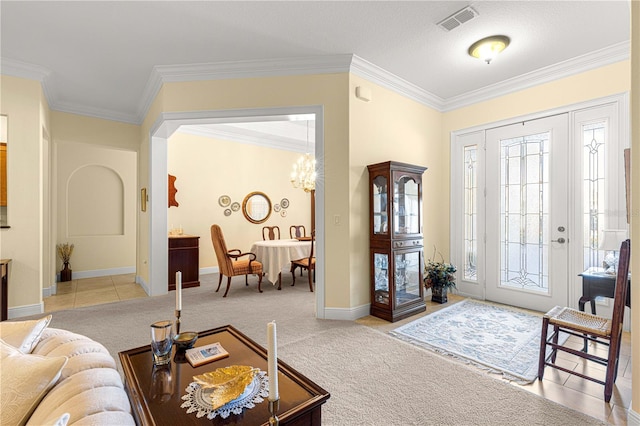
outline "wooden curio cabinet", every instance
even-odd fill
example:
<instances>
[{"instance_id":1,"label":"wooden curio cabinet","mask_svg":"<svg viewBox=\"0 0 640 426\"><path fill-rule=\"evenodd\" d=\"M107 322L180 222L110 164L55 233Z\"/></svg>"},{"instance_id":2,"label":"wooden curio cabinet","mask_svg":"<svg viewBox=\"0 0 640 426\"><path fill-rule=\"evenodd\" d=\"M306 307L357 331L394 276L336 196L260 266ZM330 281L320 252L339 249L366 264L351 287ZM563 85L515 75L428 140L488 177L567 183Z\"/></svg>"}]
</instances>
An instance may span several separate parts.
<instances>
[{"instance_id":1,"label":"wooden curio cabinet","mask_svg":"<svg viewBox=\"0 0 640 426\"><path fill-rule=\"evenodd\" d=\"M423 276L422 193L422 176L426 168L418 166L390 161L368 166L370 198L370 237L371 315L393 322L426 310L424 299Z\"/></svg>"}]
</instances>

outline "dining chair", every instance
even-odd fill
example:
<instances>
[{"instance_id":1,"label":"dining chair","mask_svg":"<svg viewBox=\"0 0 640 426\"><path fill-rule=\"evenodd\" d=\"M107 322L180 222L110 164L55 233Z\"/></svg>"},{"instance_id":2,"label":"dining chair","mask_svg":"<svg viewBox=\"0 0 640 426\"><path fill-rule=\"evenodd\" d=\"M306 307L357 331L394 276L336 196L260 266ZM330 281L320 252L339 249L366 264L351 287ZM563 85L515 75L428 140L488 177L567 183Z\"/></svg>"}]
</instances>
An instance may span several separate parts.
<instances>
[{"instance_id":1,"label":"dining chair","mask_svg":"<svg viewBox=\"0 0 640 426\"><path fill-rule=\"evenodd\" d=\"M273 240L280 239L280 230L278 226L265 226L262 228L262 232L263 240Z\"/></svg>"},{"instance_id":2,"label":"dining chair","mask_svg":"<svg viewBox=\"0 0 640 426\"><path fill-rule=\"evenodd\" d=\"M243 253L238 249L234 249L228 250L221 228L217 224L211 225L211 237L219 268L219 283L216 292L220 289L223 275L227 276L227 286L223 297L226 297L230 287L232 277L235 276L245 275L245 283L248 287L248 275L253 274L258 275L258 290L262 294L261 285L263 274L263 266L261 262L257 261L255 253ZM239 259L247 255L248 259Z\"/></svg>"},{"instance_id":3,"label":"dining chair","mask_svg":"<svg viewBox=\"0 0 640 426\"><path fill-rule=\"evenodd\" d=\"M292 239L296 239L302 237L306 237L306 230L304 225L293 225L291 226L290 227L290 238Z\"/></svg>"},{"instance_id":4,"label":"dining chair","mask_svg":"<svg viewBox=\"0 0 640 426\"><path fill-rule=\"evenodd\" d=\"M570 308L557 306L552 309L543 316L542 325L538 372L538 379L542 381L546 365L571 374L604 385L604 400L608 403L611 398L615 381L617 377L626 295L628 290L628 276L630 253L630 240L626 239L621 245L615 288L612 318L609 319ZM604 380L566 368L556 364L556 356L558 350L565 352L606 367ZM562 332L608 347L606 357L588 353L586 349L581 350L559 343L559 335ZM584 368L579 370L586 372L602 370ZM550 325L554 329L548 337ZM552 349L547 356L547 347Z\"/></svg>"},{"instance_id":5,"label":"dining chair","mask_svg":"<svg viewBox=\"0 0 640 426\"><path fill-rule=\"evenodd\" d=\"M291 261L291 272L293 277L293 281L292 286L296 285L295 284L295 271L297 268L301 268L301 271L306 269L308 271L309 287L311 292L313 292L313 276L315 275L315 271L316 259L314 255L314 243L315 231L311 231L311 248L309 256L301 259Z\"/></svg>"}]
</instances>

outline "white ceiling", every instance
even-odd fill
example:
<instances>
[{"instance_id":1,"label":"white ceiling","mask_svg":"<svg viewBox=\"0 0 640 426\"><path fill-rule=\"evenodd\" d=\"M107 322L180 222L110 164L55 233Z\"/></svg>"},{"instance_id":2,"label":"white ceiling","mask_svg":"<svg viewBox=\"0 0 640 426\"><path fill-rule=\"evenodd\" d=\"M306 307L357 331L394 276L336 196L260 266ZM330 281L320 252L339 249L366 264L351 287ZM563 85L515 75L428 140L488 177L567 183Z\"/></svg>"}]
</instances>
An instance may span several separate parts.
<instances>
[{"instance_id":1,"label":"white ceiling","mask_svg":"<svg viewBox=\"0 0 640 426\"><path fill-rule=\"evenodd\" d=\"M351 71L388 86L434 108L444 111L523 87L627 58L629 53L630 9L627 1L257 1L0 1L0 70L4 74L41 79L51 109L139 124L162 81L303 73ZM474 41L496 33L510 36L512 45L490 65L469 56L466 51ZM469 4L479 15L448 33L435 24Z\"/></svg>"}]
</instances>

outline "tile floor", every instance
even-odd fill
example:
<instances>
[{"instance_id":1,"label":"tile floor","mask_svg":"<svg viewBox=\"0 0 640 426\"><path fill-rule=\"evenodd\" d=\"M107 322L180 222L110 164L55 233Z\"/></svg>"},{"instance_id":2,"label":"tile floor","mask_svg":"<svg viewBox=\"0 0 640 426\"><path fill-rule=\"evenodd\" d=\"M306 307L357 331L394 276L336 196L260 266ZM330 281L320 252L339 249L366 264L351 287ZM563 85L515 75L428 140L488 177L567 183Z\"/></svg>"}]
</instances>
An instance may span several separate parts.
<instances>
[{"instance_id":1,"label":"tile floor","mask_svg":"<svg viewBox=\"0 0 640 426\"><path fill-rule=\"evenodd\" d=\"M148 297L145 291L135 281L135 274L127 274L123 275L119 275L79 279L66 282L59 282L57 285L57 294L44 299L44 304L45 312L51 312L59 310L76 308L143 297Z\"/></svg>"},{"instance_id":2,"label":"tile floor","mask_svg":"<svg viewBox=\"0 0 640 426\"><path fill-rule=\"evenodd\" d=\"M603 402L603 386L548 367L545 371L544 379L525 386L514 385L573 409L614 425L627 425L627 411L631 401L631 335L625 332L622 341L618 375L610 405ZM58 284L57 295L45 298L45 312L82 307L136 298L148 297L142 288L136 283L134 274L82 279ZM604 366L587 364L585 360L578 360L570 355L559 352L558 357L563 359L564 366L577 371L589 371L604 376ZM419 317L415 316L393 323L370 316L357 320L357 322L387 332ZM450 293L449 303L442 305L427 301L427 314L443 308L464 298ZM582 340L571 336L572 342L576 348L582 348ZM591 346L590 351L601 352L606 349Z\"/></svg>"}]
</instances>

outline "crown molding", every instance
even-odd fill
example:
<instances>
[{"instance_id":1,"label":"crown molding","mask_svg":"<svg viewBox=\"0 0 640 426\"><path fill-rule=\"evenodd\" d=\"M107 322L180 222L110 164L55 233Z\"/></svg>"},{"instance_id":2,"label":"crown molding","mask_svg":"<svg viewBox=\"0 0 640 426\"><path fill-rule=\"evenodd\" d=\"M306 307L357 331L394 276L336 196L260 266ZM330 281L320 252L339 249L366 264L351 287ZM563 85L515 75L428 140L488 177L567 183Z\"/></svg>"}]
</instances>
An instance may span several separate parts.
<instances>
[{"instance_id":1,"label":"crown molding","mask_svg":"<svg viewBox=\"0 0 640 426\"><path fill-rule=\"evenodd\" d=\"M43 67L11 59L1 58L0 70L3 74L40 81L46 98L51 109L81 115L139 125L142 123L164 83L209 80L253 78L275 76L305 75L349 72L441 112L446 112L502 96L531 87L621 61L628 60L630 56L630 42L626 41L498 83L454 97L443 99L355 55L349 54L276 59L237 61L183 65L166 65L154 67L146 84L142 97L135 114L130 114L57 101L57 93L48 83L49 70Z\"/></svg>"},{"instance_id":2,"label":"crown molding","mask_svg":"<svg viewBox=\"0 0 640 426\"><path fill-rule=\"evenodd\" d=\"M65 102L53 102L48 98L49 105L52 110L79 115L101 119L120 122L128 124L140 125L142 121L138 121L138 117L131 114L105 109Z\"/></svg>"},{"instance_id":3,"label":"crown molding","mask_svg":"<svg viewBox=\"0 0 640 426\"><path fill-rule=\"evenodd\" d=\"M445 112L457 109L512 93L549 82L629 59L630 55L630 42L626 41L602 49L524 74L489 86L447 99L441 111Z\"/></svg>"},{"instance_id":4,"label":"crown molding","mask_svg":"<svg viewBox=\"0 0 640 426\"><path fill-rule=\"evenodd\" d=\"M315 148L314 143L305 144L301 145L299 140L279 136L273 136L265 134L258 134L249 130L241 128L237 128L227 131L219 128L214 129L205 125L191 125L187 126L182 126L176 131L179 133L194 135L198 136L242 143L247 144L300 153L313 152Z\"/></svg>"},{"instance_id":5,"label":"crown molding","mask_svg":"<svg viewBox=\"0 0 640 426\"><path fill-rule=\"evenodd\" d=\"M144 91L142 100L138 108L137 120L140 124L146 115L153 101L164 83L230 79L255 78L277 76L320 74L348 72L351 61L352 55L346 54L340 55L330 55L288 58L234 61L180 65L170 65L154 66Z\"/></svg>"},{"instance_id":6,"label":"crown molding","mask_svg":"<svg viewBox=\"0 0 640 426\"><path fill-rule=\"evenodd\" d=\"M44 67L8 58L0 58L0 74L5 75L33 80L36 80L42 83L51 73L51 71Z\"/></svg>"},{"instance_id":7,"label":"crown molding","mask_svg":"<svg viewBox=\"0 0 640 426\"><path fill-rule=\"evenodd\" d=\"M371 63L353 54L353 60L350 70L353 74L407 97L417 102L440 111L442 110L445 104L445 100Z\"/></svg>"}]
</instances>

